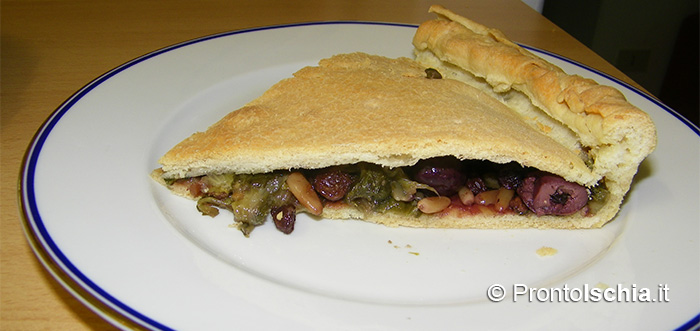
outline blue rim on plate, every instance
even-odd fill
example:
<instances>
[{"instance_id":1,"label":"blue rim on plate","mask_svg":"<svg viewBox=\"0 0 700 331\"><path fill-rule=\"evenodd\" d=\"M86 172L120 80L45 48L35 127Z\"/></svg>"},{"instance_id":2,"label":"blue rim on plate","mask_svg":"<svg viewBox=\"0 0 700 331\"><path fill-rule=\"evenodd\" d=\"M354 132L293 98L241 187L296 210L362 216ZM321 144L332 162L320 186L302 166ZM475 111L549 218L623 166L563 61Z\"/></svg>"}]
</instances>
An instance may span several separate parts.
<instances>
[{"instance_id":1,"label":"blue rim on plate","mask_svg":"<svg viewBox=\"0 0 700 331\"><path fill-rule=\"evenodd\" d=\"M64 102L49 116L34 136L23 158L18 191L23 227L29 243L37 257L54 278L73 295L96 313L112 323L131 329L150 329L171 330L168 326L145 315L123 303L86 276L64 255L47 230L38 209L35 193L35 173L39 155L52 130L61 119L74 105L95 88L119 73L139 63L180 48L214 39L233 35L266 30L315 25L377 25L416 28L418 25L395 23L347 21L326 21L260 27L221 33L199 38L169 46L144 55L119 66L109 71L87 84ZM700 129L682 116L659 101L630 85L614 77L559 55L521 44L524 48L549 55L609 79L623 86L658 106L675 117L693 131L696 135L700 136ZM700 313L686 323L680 326L677 330L688 330L700 324Z\"/></svg>"}]
</instances>

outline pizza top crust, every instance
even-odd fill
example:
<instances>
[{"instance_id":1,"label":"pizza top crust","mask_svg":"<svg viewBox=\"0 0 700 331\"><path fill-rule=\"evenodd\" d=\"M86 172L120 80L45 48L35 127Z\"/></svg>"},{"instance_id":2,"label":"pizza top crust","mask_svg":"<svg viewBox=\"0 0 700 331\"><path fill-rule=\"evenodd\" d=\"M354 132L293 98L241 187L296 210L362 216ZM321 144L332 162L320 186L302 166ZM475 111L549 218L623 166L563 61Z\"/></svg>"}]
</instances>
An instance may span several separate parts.
<instances>
[{"instance_id":1,"label":"pizza top crust","mask_svg":"<svg viewBox=\"0 0 700 331\"><path fill-rule=\"evenodd\" d=\"M296 168L314 169L336 165L369 162L391 167L407 166L425 158L452 155L460 159L488 160L499 163L514 161L546 171L559 174L568 180L590 185L598 180L578 154L526 124L506 106L477 89L456 80L426 78L425 67L407 58L392 59L360 53L338 55L320 61L318 66L304 68L295 73L294 77L280 81L257 99L229 114L204 132L196 133L167 152L160 160L165 177L197 176L207 173L257 173Z\"/></svg>"}]
</instances>

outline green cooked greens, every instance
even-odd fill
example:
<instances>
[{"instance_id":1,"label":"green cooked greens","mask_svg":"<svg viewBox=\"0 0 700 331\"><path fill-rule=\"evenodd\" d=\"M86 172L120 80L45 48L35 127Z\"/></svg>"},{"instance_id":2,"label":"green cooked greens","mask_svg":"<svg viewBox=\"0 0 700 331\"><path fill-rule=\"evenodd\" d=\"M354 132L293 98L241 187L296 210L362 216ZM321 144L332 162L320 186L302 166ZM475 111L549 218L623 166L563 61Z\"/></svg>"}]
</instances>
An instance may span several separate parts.
<instances>
[{"instance_id":1,"label":"green cooked greens","mask_svg":"<svg viewBox=\"0 0 700 331\"><path fill-rule=\"evenodd\" d=\"M426 185L411 181L401 168L390 169L372 164L364 163L357 165L359 172L359 178L352 188L345 197L345 202L363 212L385 212L389 211L418 216L419 212L417 204L412 198L417 192L418 187L433 190Z\"/></svg>"},{"instance_id":2,"label":"green cooked greens","mask_svg":"<svg viewBox=\"0 0 700 331\"><path fill-rule=\"evenodd\" d=\"M544 187L552 190L550 201L554 204L563 206L571 201L569 194L558 194L558 186L586 190L577 201L583 201L589 206L585 209L579 208L585 215L596 214L609 198L604 178L594 187L584 188L575 183L567 182L562 178L514 163L496 164L489 161L462 161L449 157L441 157L421 161L412 166L389 168L370 163L361 163L308 170L290 169L261 174L217 174L167 180L166 183L189 191L190 195L198 199L197 208L203 215L216 216L222 208L231 211L240 229L247 237L255 227L264 223L273 209L275 225L285 233L291 232L299 208L315 215L322 215L323 208L338 203L344 204L366 214L387 213L418 217L424 213L435 213L452 205L468 207L476 203L483 205L477 211L489 206L496 212L524 214L533 210L534 192ZM441 199L444 206L439 210L426 209L430 204ZM500 206L495 206L499 192L509 193ZM287 222L281 229L279 221L283 219ZM449 198L449 204L445 205L443 196Z\"/></svg>"},{"instance_id":3,"label":"green cooked greens","mask_svg":"<svg viewBox=\"0 0 700 331\"><path fill-rule=\"evenodd\" d=\"M197 209L205 215L216 216L219 208L230 210L244 235L248 236L255 227L264 223L268 214L273 207L297 203L296 199L288 190L286 183L288 173L282 172L273 172L273 173L249 175L235 175L231 174L215 175L206 175L201 179L206 182L208 189L207 194L198 200Z\"/></svg>"},{"instance_id":4,"label":"green cooked greens","mask_svg":"<svg viewBox=\"0 0 700 331\"><path fill-rule=\"evenodd\" d=\"M278 171L264 174L220 174L203 176L198 180L207 189L198 200L197 208L202 214L214 217L218 215L221 208L231 211L242 232L247 236L255 227L264 223L270 211L274 208L286 205L299 206L299 202L289 190L286 181L290 171ZM436 191L427 185L410 180L402 168L390 169L367 163L343 166L341 170L353 176L353 185L343 199L344 202L364 212L392 212L416 216L421 215L414 197L421 194L418 190ZM313 178L315 171L306 171L306 177Z\"/></svg>"}]
</instances>

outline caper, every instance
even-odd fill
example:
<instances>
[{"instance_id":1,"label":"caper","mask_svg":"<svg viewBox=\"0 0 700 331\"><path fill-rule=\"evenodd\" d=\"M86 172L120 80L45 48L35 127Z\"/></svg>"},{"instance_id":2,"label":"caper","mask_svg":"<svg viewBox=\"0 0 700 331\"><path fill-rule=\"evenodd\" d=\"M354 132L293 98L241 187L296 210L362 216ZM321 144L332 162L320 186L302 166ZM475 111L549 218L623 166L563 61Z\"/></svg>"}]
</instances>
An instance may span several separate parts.
<instances>
[{"instance_id":1,"label":"caper","mask_svg":"<svg viewBox=\"0 0 700 331\"><path fill-rule=\"evenodd\" d=\"M426 70L425 68L426 78L431 79L442 79L442 76L436 69L432 68L427 68Z\"/></svg>"}]
</instances>

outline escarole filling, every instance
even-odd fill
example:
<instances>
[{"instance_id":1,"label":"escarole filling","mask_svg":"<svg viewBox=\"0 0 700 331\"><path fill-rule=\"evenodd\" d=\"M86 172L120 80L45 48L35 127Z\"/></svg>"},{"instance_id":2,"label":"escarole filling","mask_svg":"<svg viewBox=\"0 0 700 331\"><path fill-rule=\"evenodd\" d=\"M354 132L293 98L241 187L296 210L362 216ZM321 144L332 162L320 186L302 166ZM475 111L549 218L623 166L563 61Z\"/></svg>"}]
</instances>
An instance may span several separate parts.
<instances>
[{"instance_id":1,"label":"escarole filling","mask_svg":"<svg viewBox=\"0 0 700 331\"><path fill-rule=\"evenodd\" d=\"M168 186L184 188L197 200L197 208L202 214L215 217L222 208L230 211L243 234L248 236L254 228L264 223L270 214L278 230L288 234L293 231L297 212L304 211L319 216L326 207L351 207L365 213L397 213L403 216L419 217L428 214L439 218L456 211L465 217L478 214L493 215L502 214L569 215L577 213L586 216L593 215L604 203L607 193L604 180L589 188L565 180L560 176L521 166L517 163L499 164L488 161L461 161L453 157L439 157L421 161L413 166L389 168L369 163L362 163L309 170L297 169L258 174L221 174L166 180Z\"/></svg>"}]
</instances>

